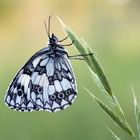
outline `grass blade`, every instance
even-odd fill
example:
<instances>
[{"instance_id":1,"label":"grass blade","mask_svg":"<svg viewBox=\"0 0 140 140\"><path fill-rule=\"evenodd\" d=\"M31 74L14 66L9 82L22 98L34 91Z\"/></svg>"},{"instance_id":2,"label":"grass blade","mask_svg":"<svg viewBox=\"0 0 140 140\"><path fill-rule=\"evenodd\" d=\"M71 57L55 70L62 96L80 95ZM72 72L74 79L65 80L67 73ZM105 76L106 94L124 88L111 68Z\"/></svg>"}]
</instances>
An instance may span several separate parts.
<instances>
[{"instance_id":1,"label":"grass blade","mask_svg":"<svg viewBox=\"0 0 140 140\"><path fill-rule=\"evenodd\" d=\"M97 102L104 111L113 119L115 123L119 126L125 131L129 134L135 137L135 135L129 126L126 122L121 120L117 114L113 111L105 104L98 98L93 95L87 88L85 88L86 90L93 99L93 100Z\"/></svg>"},{"instance_id":2,"label":"grass blade","mask_svg":"<svg viewBox=\"0 0 140 140\"><path fill-rule=\"evenodd\" d=\"M116 140L121 140L120 137L119 137L109 128L107 128L114 138Z\"/></svg>"},{"instance_id":3,"label":"grass blade","mask_svg":"<svg viewBox=\"0 0 140 140\"><path fill-rule=\"evenodd\" d=\"M105 91L105 93L108 93L103 95L107 95L108 99L110 99L110 101L108 102L112 103L112 107L114 107L115 111L112 109L111 109L100 100L96 97L94 95L90 94L92 97L100 106L114 121L119 126L129 134L135 137L135 135L132 130L126 119L122 109L118 101L115 96L112 92L110 85L103 71L103 70L99 64L99 63L95 55L96 54L91 55L82 55L84 54L91 54L92 52L91 50L85 42L80 39L63 23L59 17L57 17L60 22L64 28L69 37L73 42L74 40L74 44L80 53L83 57L84 59L87 63L89 67L91 72L94 77L96 84L100 87L101 91Z\"/></svg>"},{"instance_id":4,"label":"grass blade","mask_svg":"<svg viewBox=\"0 0 140 140\"><path fill-rule=\"evenodd\" d=\"M115 108L120 115L121 115L123 119L124 117L124 121L125 119L126 121L125 116L123 112L121 107L116 98L113 94L109 83L101 67L98 62L96 57L94 53L93 55L85 56L83 56L83 57L87 63L90 68L90 70L93 76L94 76L94 80L100 89L106 93L108 93L105 95L109 95L110 99L115 103ZM73 40L74 40L74 44L78 50L81 54L87 54L92 53L92 52L86 43L78 38L70 29L65 26L63 22L59 19L59 20L63 26L66 32L69 36L70 39Z\"/></svg>"},{"instance_id":5,"label":"grass blade","mask_svg":"<svg viewBox=\"0 0 140 140\"><path fill-rule=\"evenodd\" d=\"M134 110L136 121L137 129L138 135L138 139L140 140L140 111L137 101L134 91L133 87L131 87L132 89L134 101Z\"/></svg>"},{"instance_id":6,"label":"grass blade","mask_svg":"<svg viewBox=\"0 0 140 140\"><path fill-rule=\"evenodd\" d=\"M88 64L88 65L92 70L95 74L96 75L98 76L98 82L97 82L98 84L101 83L100 85L102 85L102 86L108 94L110 96L112 96L112 92L108 81L105 75L104 74L104 73L95 56L95 54L91 55L83 56L85 60ZM92 53L92 52L85 42L79 39L70 29L66 27L59 17L58 18L60 22L63 26L66 32L69 36L69 37L73 42L74 40L74 44L78 50L81 54L87 54Z\"/></svg>"}]
</instances>

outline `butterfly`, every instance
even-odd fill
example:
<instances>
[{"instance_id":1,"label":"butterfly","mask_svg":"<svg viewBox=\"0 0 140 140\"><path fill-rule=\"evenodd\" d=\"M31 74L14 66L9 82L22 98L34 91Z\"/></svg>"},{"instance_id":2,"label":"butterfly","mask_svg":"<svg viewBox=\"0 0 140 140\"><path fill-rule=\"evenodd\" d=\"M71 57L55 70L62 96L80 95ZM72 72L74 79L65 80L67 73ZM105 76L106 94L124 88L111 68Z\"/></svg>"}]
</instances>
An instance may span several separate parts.
<instances>
[{"instance_id":1,"label":"butterfly","mask_svg":"<svg viewBox=\"0 0 140 140\"><path fill-rule=\"evenodd\" d=\"M65 109L73 103L76 97L77 93L77 89L75 77L70 63L68 59L68 54L64 48L63 46L67 46L73 44L63 45L59 44L59 42L61 42L65 40L68 36L64 39L60 41L58 39L53 32L50 36L50 18L49 16L48 25L48 29L46 23L45 25L47 33L49 38L48 43L48 47L43 48L32 56L22 68L21 68L12 81L7 91L5 98L5 102L7 106L14 110L23 112L36 111L44 110L45 111L54 112Z\"/></svg>"}]
</instances>

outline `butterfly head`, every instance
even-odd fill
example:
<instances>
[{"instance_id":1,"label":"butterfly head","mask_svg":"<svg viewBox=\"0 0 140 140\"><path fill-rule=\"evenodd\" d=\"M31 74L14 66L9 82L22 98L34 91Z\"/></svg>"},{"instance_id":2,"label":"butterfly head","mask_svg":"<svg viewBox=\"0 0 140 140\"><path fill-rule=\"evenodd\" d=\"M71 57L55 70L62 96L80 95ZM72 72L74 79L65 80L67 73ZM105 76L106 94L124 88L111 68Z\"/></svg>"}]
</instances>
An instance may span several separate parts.
<instances>
[{"instance_id":1,"label":"butterfly head","mask_svg":"<svg viewBox=\"0 0 140 140\"><path fill-rule=\"evenodd\" d=\"M49 43L52 44L57 44L58 43L58 39L54 34L53 32L52 34L49 38Z\"/></svg>"},{"instance_id":2,"label":"butterfly head","mask_svg":"<svg viewBox=\"0 0 140 140\"><path fill-rule=\"evenodd\" d=\"M48 28L46 22L44 21L45 26L47 34L49 39L48 42L50 47L55 53L58 52L64 52L65 54L65 50L63 46L64 45L62 45L58 43L63 41L59 41L57 37L55 37L57 36L53 34L55 33L50 34L50 22L51 16L49 16L48 23Z\"/></svg>"}]
</instances>

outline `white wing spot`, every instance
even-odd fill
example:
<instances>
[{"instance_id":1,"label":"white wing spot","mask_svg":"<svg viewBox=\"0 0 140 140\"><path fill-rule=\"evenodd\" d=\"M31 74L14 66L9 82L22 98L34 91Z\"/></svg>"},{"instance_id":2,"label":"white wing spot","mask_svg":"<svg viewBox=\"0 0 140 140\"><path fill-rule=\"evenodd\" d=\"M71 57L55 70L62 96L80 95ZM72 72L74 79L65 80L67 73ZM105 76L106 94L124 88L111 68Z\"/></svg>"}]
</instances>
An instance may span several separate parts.
<instances>
[{"instance_id":1,"label":"white wing spot","mask_svg":"<svg viewBox=\"0 0 140 140\"><path fill-rule=\"evenodd\" d=\"M55 92L55 90L54 85L49 85L48 89L48 93L49 95L53 95Z\"/></svg>"},{"instance_id":2,"label":"white wing spot","mask_svg":"<svg viewBox=\"0 0 140 140\"><path fill-rule=\"evenodd\" d=\"M69 101L71 101L75 95L73 94L72 93L69 97Z\"/></svg>"},{"instance_id":3,"label":"white wing spot","mask_svg":"<svg viewBox=\"0 0 140 140\"><path fill-rule=\"evenodd\" d=\"M33 108L33 105L30 101L27 106L27 108Z\"/></svg>"},{"instance_id":4,"label":"white wing spot","mask_svg":"<svg viewBox=\"0 0 140 140\"><path fill-rule=\"evenodd\" d=\"M47 58L43 60L42 61L40 64L40 66L44 66L48 63L49 59L50 58Z\"/></svg>"},{"instance_id":5,"label":"white wing spot","mask_svg":"<svg viewBox=\"0 0 140 140\"><path fill-rule=\"evenodd\" d=\"M54 81L54 85L55 87L57 92L61 92L62 90L62 88L59 81L57 80Z\"/></svg>"},{"instance_id":6,"label":"white wing spot","mask_svg":"<svg viewBox=\"0 0 140 140\"><path fill-rule=\"evenodd\" d=\"M6 100L8 104L10 101L10 96L7 96Z\"/></svg>"},{"instance_id":7,"label":"white wing spot","mask_svg":"<svg viewBox=\"0 0 140 140\"><path fill-rule=\"evenodd\" d=\"M33 83L34 85L38 85L41 77L42 76L38 75L37 76L34 81Z\"/></svg>"},{"instance_id":8,"label":"white wing spot","mask_svg":"<svg viewBox=\"0 0 140 140\"><path fill-rule=\"evenodd\" d=\"M61 84L64 90L70 89L71 87L71 86L68 80L64 78L63 78L61 82Z\"/></svg>"},{"instance_id":9,"label":"white wing spot","mask_svg":"<svg viewBox=\"0 0 140 140\"><path fill-rule=\"evenodd\" d=\"M44 85L44 81L45 81L47 85L48 81L48 79L45 73L43 74L42 75L40 79L39 85L42 87Z\"/></svg>"},{"instance_id":10,"label":"white wing spot","mask_svg":"<svg viewBox=\"0 0 140 140\"><path fill-rule=\"evenodd\" d=\"M20 106L23 108L25 108L26 107L24 103Z\"/></svg>"},{"instance_id":11,"label":"white wing spot","mask_svg":"<svg viewBox=\"0 0 140 140\"><path fill-rule=\"evenodd\" d=\"M69 106L71 105L67 104L63 107L65 109Z\"/></svg>"},{"instance_id":12,"label":"white wing spot","mask_svg":"<svg viewBox=\"0 0 140 140\"><path fill-rule=\"evenodd\" d=\"M36 102L37 105L43 107L43 105L40 99L37 99Z\"/></svg>"},{"instance_id":13,"label":"white wing spot","mask_svg":"<svg viewBox=\"0 0 140 140\"><path fill-rule=\"evenodd\" d=\"M28 75L27 75L24 81L24 92L27 93L30 80L30 76Z\"/></svg>"},{"instance_id":14,"label":"white wing spot","mask_svg":"<svg viewBox=\"0 0 140 140\"><path fill-rule=\"evenodd\" d=\"M20 84L21 84L23 87L26 81L26 77L29 76L27 74L23 74L23 77Z\"/></svg>"},{"instance_id":15,"label":"white wing spot","mask_svg":"<svg viewBox=\"0 0 140 140\"><path fill-rule=\"evenodd\" d=\"M69 103L66 101L67 100L62 99L61 106L64 106Z\"/></svg>"},{"instance_id":16,"label":"white wing spot","mask_svg":"<svg viewBox=\"0 0 140 140\"><path fill-rule=\"evenodd\" d=\"M17 82L17 83L21 83L21 81L24 76L24 74L22 74L19 78Z\"/></svg>"},{"instance_id":17,"label":"white wing spot","mask_svg":"<svg viewBox=\"0 0 140 140\"><path fill-rule=\"evenodd\" d=\"M52 107L52 109L59 108L61 107L54 101Z\"/></svg>"},{"instance_id":18,"label":"white wing spot","mask_svg":"<svg viewBox=\"0 0 140 140\"><path fill-rule=\"evenodd\" d=\"M49 84L47 76L45 74L45 77L43 85L43 93L42 97L43 95L44 104L47 102L49 102L48 93L48 84Z\"/></svg>"},{"instance_id":19,"label":"white wing spot","mask_svg":"<svg viewBox=\"0 0 140 140\"><path fill-rule=\"evenodd\" d=\"M62 109L59 108L56 108L53 112L56 112Z\"/></svg>"},{"instance_id":20,"label":"white wing spot","mask_svg":"<svg viewBox=\"0 0 140 140\"><path fill-rule=\"evenodd\" d=\"M47 74L48 78L50 76L53 76L54 72L54 59L50 58L50 59L46 66Z\"/></svg>"},{"instance_id":21,"label":"white wing spot","mask_svg":"<svg viewBox=\"0 0 140 140\"><path fill-rule=\"evenodd\" d=\"M15 95L17 92L17 88L16 86L13 92Z\"/></svg>"},{"instance_id":22,"label":"white wing spot","mask_svg":"<svg viewBox=\"0 0 140 140\"><path fill-rule=\"evenodd\" d=\"M36 95L33 91L31 94L31 98L33 101L34 103L36 100Z\"/></svg>"},{"instance_id":23,"label":"white wing spot","mask_svg":"<svg viewBox=\"0 0 140 140\"><path fill-rule=\"evenodd\" d=\"M13 107L15 104L14 99L13 101L12 99L10 103Z\"/></svg>"},{"instance_id":24,"label":"white wing spot","mask_svg":"<svg viewBox=\"0 0 140 140\"><path fill-rule=\"evenodd\" d=\"M34 83L35 78L38 76L38 72L33 72L31 76L32 83L33 81Z\"/></svg>"},{"instance_id":25,"label":"white wing spot","mask_svg":"<svg viewBox=\"0 0 140 140\"><path fill-rule=\"evenodd\" d=\"M16 104L20 104L21 102L21 96L17 96L16 100Z\"/></svg>"},{"instance_id":26,"label":"white wing spot","mask_svg":"<svg viewBox=\"0 0 140 140\"><path fill-rule=\"evenodd\" d=\"M45 108L51 109L50 105L47 103L45 104Z\"/></svg>"},{"instance_id":27,"label":"white wing spot","mask_svg":"<svg viewBox=\"0 0 140 140\"><path fill-rule=\"evenodd\" d=\"M43 57L41 56L37 57L34 61L33 59L33 63L32 61L34 67L36 67L41 59Z\"/></svg>"}]
</instances>

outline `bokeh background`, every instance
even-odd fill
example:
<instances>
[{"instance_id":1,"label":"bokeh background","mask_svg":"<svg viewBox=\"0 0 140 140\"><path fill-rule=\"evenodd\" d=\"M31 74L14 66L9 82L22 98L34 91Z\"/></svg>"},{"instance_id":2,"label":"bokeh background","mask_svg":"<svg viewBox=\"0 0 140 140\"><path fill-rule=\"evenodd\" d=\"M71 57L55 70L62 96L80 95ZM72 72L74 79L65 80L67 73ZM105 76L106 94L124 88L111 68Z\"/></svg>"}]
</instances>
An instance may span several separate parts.
<instances>
[{"instance_id":1,"label":"bokeh background","mask_svg":"<svg viewBox=\"0 0 140 140\"><path fill-rule=\"evenodd\" d=\"M97 55L114 92L121 104L132 127L136 130L133 107L132 92L130 88L130 83L133 84L138 99L140 100L140 22L140 0L56 0L0 0L0 78L0 139L5 140L75 140L79 139L84 140L112 140L113 138L106 128L108 126L123 138L128 140L133 139L115 125L113 122L105 113L90 97L82 87L84 85L93 92L96 96L100 97L101 95L100 91L93 81L86 64L81 61L71 61L76 76L78 87L78 97L73 105L67 109L63 111L55 113L42 112L22 113L13 111L7 108L4 104L3 98L10 82L17 71L34 53L47 45L47 35L44 28L43 21L47 19L50 14L52 16L51 27L51 31L53 32L61 39L65 37L62 27L54 15L57 14L62 20L68 26L80 37L84 39ZM71 56L78 53L75 48L72 46L67 48ZM69 41L64 42L68 43Z\"/></svg>"}]
</instances>

